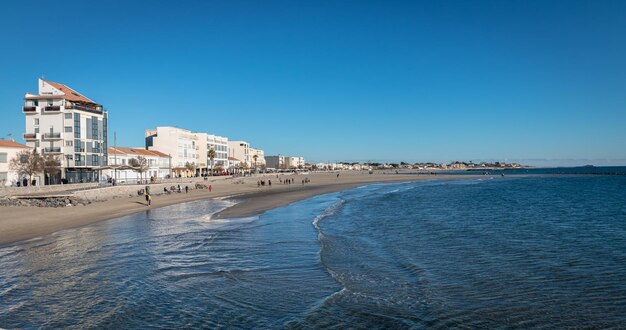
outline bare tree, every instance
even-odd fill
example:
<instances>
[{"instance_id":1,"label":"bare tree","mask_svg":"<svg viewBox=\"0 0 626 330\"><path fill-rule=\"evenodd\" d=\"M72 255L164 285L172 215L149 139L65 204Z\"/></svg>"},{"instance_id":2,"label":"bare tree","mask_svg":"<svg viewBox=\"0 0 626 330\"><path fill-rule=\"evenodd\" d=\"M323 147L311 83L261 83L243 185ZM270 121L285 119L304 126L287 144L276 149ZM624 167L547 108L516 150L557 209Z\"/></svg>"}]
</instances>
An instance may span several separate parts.
<instances>
[{"instance_id":1,"label":"bare tree","mask_svg":"<svg viewBox=\"0 0 626 330\"><path fill-rule=\"evenodd\" d=\"M47 154L43 156L44 160L44 166L43 173L44 171L44 176L48 176L49 180L48 184L50 184L50 182L54 176L58 175L61 171L61 161L59 157L55 155L49 154Z\"/></svg>"},{"instance_id":2,"label":"bare tree","mask_svg":"<svg viewBox=\"0 0 626 330\"><path fill-rule=\"evenodd\" d=\"M148 161L145 157L141 156L136 157L138 158L133 158L129 160L129 163L133 170L139 173L140 177L140 180L143 181L143 173L147 171L149 167L148 165Z\"/></svg>"},{"instance_id":3,"label":"bare tree","mask_svg":"<svg viewBox=\"0 0 626 330\"><path fill-rule=\"evenodd\" d=\"M258 172L257 165L258 154L255 154L253 157L254 161L255 173Z\"/></svg>"},{"instance_id":4,"label":"bare tree","mask_svg":"<svg viewBox=\"0 0 626 330\"><path fill-rule=\"evenodd\" d=\"M29 178L29 185L32 181L32 178L35 174L43 172L45 167L45 162L43 157L38 153L36 149L33 149L32 152L27 150L22 151L18 153L15 157L10 160L9 169L16 171L20 175L27 175Z\"/></svg>"}]
</instances>

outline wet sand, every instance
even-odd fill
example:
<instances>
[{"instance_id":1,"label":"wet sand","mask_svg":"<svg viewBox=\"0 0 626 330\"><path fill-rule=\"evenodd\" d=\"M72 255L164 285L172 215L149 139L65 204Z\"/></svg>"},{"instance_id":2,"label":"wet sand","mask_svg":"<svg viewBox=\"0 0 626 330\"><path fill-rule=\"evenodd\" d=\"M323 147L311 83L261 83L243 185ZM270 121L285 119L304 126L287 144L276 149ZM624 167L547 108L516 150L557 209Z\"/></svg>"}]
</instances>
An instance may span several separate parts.
<instances>
[{"instance_id":1,"label":"wet sand","mask_svg":"<svg viewBox=\"0 0 626 330\"><path fill-rule=\"evenodd\" d=\"M191 190L187 193L176 193L168 195L155 195L151 206L147 206L144 197L120 197L83 206L56 208L22 207L17 206L0 207L0 244L6 244L34 238L53 233L61 230L80 227L100 221L117 218L155 208L196 200L230 197L238 201L236 205L213 215L220 218L243 217L258 214L273 208L321 194L344 190L371 183L382 182L424 180L452 178L461 178L457 175L422 175L368 174L361 172L342 172L338 179L335 173L314 173L307 175L281 175L280 179L293 179L294 183L290 185L280 183L276 175L240 178L212 178L208 181L199 180L196 182L213 185L213 191L203 190ZM272 187L257 187L257 180L272 180ZM306 177L312 182L302 186L301 181ZM473 176L461 176L468 179Z\"/></svg>"}]
</instances>

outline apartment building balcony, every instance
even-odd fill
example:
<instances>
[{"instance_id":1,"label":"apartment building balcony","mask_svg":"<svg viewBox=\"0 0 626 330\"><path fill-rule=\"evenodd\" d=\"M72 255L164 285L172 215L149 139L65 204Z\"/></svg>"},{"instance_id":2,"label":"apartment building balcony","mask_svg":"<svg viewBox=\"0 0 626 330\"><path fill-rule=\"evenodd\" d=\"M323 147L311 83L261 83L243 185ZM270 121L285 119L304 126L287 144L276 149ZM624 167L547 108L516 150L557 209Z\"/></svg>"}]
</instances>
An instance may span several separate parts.
<instances>
[{"instance_id":1,"label":"apartment building balcony","mask_svg":"<svg viewBox=\"0 0 626 330\"><path fill-rule=\"evenodd\" d=\"M23 106L23 113L28 114L33 114L37 113L37 108L34 106Z\"/></svg>"},{"instance_id":2,"label":"apartment building balcony","mask_svg":"<svg viewBox=\"0 0 626 330\"><path fill-rule=\"evenodd\" d=\"M57 154L61 153L61 148L59 147L45 147L44 149L44 153Z\"/></svg>"},{"instance_id":3,"label":"apartment building balcony","mask_svg":"<svg viewBox=\"0 0 626 330\"><path fill-rule=\"evenodd\" d=\"M59 106L47 106L45 107L44 108L44 113L57 113L61 111L61 107Z\"/></svg>"},{"instance_id":4,"label":"apartment building balcony","mask_svg":"<svg viewBox=\"0 0 626 330\"><path fill-rule=\"evenodd\" d=\"M24 133L23 136L24 140L37 140L37 134L35 133Z\"/></svg>"},{"instance_id":5,"label":"apartment building balcony","mask_svg":"<svg viewBox=\"0 0 626 330\"><path fill-rule=\"evenodd\" d=\"M61 133L57 132L53 132L51 133L44 133L44 134L43 138L46 140L57 140L61 139Z\"/></svg>"}]
</instances>

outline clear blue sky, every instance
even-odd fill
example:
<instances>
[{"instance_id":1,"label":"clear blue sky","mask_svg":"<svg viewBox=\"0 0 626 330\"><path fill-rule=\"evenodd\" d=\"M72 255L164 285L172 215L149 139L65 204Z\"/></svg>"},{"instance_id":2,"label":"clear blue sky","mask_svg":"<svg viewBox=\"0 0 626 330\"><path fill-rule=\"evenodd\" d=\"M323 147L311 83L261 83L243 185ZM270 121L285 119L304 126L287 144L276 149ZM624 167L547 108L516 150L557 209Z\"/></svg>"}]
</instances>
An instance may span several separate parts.
<instances>
[{"instance_id":1,"label":"clear blue sky","mask_svg":"<svg viewBox=\"0 0 626 330\"><path fill-rule=\"evenodd\" d=\"M246 140L270 154L299 154L313 161L355 160L390 161L517 160L531 164L626 163L626 1L222 1L8 1L2 3L0 73L0 139L10 133L20 138L24 131L23 94L36 91L38 77L66 84L105 106L110 114L110 144L115 130L121 146L143 146L144 129L169 125Z\"/></svg>"}]
</instances>

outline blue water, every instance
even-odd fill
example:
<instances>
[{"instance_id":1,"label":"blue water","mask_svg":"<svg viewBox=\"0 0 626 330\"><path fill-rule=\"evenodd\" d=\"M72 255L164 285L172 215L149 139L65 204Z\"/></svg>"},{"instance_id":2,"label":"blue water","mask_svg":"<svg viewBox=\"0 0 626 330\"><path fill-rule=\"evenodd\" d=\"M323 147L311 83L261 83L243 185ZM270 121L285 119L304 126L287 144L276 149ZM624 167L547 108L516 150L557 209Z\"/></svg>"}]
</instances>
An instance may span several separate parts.
<instances>
[{"instance_id":1,"label":"blue water","mask_svg":"<svg viewBox=\"0 0 626 330\"><path fill-rule=\"evenodd\" d=\"M626 176L565 176L551 175L429 181L373 185L317 197L272 210L255 218L210 220L210 214L228 205L228 201L201 201L171 206L7 246L0 247L0 328L195 328L469 328L624 328L626 324Z\"/></svg>"},{"instance_id":2,"label":"blue water","mask_svg":"<svg viewBox=\"0 0 626 330\"><path fill-rule=\"evenodd\" d=\"M451 170L447 170L444 172L434 172L425 170L413 172L403 172L399 171L397 174L403 175L416 174L429 174L433 173L451 175L478 175L486 173L492 175L545 175L549 174L554 175L575 174L600 175L626 175L626 166L582 166L578 167L555 167L519 168L485 169ZM395 174L397 173L393 170L385 172L387 174Z\"/></svg>"}]
</instances>

